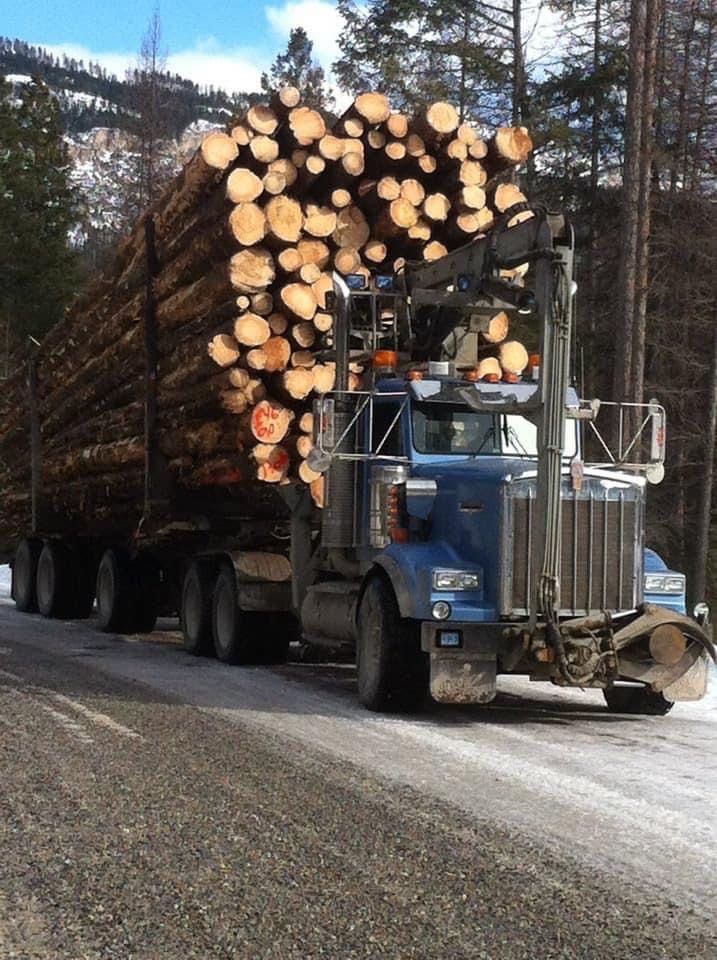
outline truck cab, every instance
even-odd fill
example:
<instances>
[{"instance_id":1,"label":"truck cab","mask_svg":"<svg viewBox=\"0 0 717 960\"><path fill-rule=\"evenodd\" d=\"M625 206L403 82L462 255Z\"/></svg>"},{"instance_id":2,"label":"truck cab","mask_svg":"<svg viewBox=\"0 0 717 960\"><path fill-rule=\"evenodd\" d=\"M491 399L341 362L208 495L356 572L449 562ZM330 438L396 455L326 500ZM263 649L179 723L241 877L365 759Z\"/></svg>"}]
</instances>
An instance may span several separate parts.
<instances>
[{"instance_id":1,"label":"truck cab","mask_svg":"<svg viewBox=\"0 0 717 960\"><path fill-rule=\"evenodd\" d=\"M316 447L311 464L326 475L327 493L311 578L304 592L300 615L305 636L312 641L355 643L360 701L373 710L417 707L428 690L436 701L479 704L494 698L497 674L514 672L559 684L602 687L609 707L634 712L666 713L675 699L697 699L705 691L707 657L715 655L710 639L682 611L646 604L643 590L645 503L648 481L661 479L665 436L664 410L658 403L623 405L580 400L569 378L573 284L571 237L536 220L508 231L505 251L476 243L399 281L379 277L366 289L336 280L337 388L316 403ZM455 342L471 338L497 309L533 321L539 353L523 376L476 377L475 337L463 364ZM612 415L618 452L614 454L595 424L600 411ZM527 260L534 289L503 276ZM362 389L351 389L348 371L369 364ZM598 456L589 463L583 450L587 433L599 437Z\"/></svg>"}]
</instances>

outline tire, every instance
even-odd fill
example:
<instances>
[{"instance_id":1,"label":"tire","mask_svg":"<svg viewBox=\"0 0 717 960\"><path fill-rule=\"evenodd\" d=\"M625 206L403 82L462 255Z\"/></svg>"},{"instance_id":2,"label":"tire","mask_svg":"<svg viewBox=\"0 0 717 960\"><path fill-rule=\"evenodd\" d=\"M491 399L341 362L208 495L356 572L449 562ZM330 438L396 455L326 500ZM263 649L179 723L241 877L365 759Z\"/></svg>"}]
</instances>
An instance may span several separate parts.
<instances>
[{"instance_id":1,"label":"tire","mask_svg":"<svg viewBox=\"0 0 717 960\"><path fill-rule=\"evenodd\" d=\"M129 559L124 550L111 548L105 551L98 568L96 590L98 613L98 624L100 631L108 633L121 633L132 632L132 622L134 618L135 592Z\"/></svg>"},{"instance_id":2,"label":"tire","mask_svg":"<svg viewBox=\"0 0 717 960\"><path fill-rule=\"evenodd\" d=\"M609 711L615 713L639 715L665 716L675 704L665 698L662 693L652 691L648 686L640 686L616 685L603 690L604 697Z\"/></svg>"},{"instance_id":3,"label":"tire","mask_svg":"<svg viewBox=\"0 0 717 960\"><path fill-rule=\"evenodd\" d=\"M214 654L212 624L213 595L216 576L216 565L207 559L198 559L191 562L186 571L183 581L180 616L184 649L191 654L199 656L208 656Z\"/></svg>"},{"instance_id":4,"label":"tire","mask_svg":"<svg viewBox=\"0 0 717 960\"><path fill-rule=\"evenodd\" d=\"M253 641L252 617L239 609L235 573L233 568L227 564L223 564L220 568L213 591L212 604L212 629L214 650L217 657L222 662L236 664L248 664L256 659Z\"/></svg>"},{"instance_id":5,"label":"tire","mask_svg":"<svg viewBox=\"0 0 717 960\"><path fill-rule=\"evenodd\" d=\"M38 610L45 618L72 618L76 595L76 586L74 581L72 560L70 552L61 542L47 541L43 546L38 559L36 577L36 594Z\"/></svg>"},{"instance_id":6,"label":"tire","mask_svg":"<svg viewBox=\"0 0 717 960\"><path fill-rule=\"evenodd\" d=\"M429 673L427 655L420 650L420 636L417 624L401 617L393 589L383 577L375 576L368 581L361 599L358 616L357 662L358 693L360 702L371 711L404 712L420 710L427 698Z\"/></svg>"},{"instance_id":7,"label":"tire","mask_svg":"<svg viewBox=\"0 0 717 960\"><path fill-rule=\"evenodd\" d=\"M37 566L42 546L41 541L25 539L19 544L13 560L11 594L17 609L22 612L33 612L37 610L36 584Z\"/></svg>"}]
</instances>

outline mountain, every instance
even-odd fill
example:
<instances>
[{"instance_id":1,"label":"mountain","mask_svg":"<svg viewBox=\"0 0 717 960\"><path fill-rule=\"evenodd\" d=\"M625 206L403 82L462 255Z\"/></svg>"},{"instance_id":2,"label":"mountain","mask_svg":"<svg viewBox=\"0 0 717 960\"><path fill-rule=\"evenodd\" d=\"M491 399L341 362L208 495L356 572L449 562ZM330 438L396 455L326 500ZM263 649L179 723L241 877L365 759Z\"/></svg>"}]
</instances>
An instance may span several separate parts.
<instances>
[{"instance_id":1,"label":"mountain","mask_svg":"<svg viewBox=\"0 0 717 960\"><path fill-rule=\"evenodd\" d=\"M58 99L65 125L67 143L74 167L73 180L78 190L83 210L83 223L79 225L73 239L79 244L107 241L126 229L127 192L138 166L136 72L121 79L109 73L99 64L54 56L42 47L33 46L21 40L0 37L0 73L15 89L35 78L42 79ZM228 120L261 97L254 93L231 95L214 87L204 88L180 76L167 73L161 76L162 119L167 138L162 143L163 167L168 174L179 169L194 151L207 130L226 126Z\"/></svg>"}]
</instances>

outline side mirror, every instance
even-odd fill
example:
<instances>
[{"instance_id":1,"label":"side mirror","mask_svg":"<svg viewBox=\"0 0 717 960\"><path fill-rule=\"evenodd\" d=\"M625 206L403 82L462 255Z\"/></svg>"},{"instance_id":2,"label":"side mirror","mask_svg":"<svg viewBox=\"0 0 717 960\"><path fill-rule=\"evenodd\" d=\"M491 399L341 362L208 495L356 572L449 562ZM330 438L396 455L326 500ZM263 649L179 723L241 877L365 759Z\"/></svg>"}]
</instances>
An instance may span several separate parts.
<instances>
[{"instance_id":1,"label":"side mirror","mask_svg":"<svg viewBox=\"0 0 717 960\"><path fill-rule=\"evenodd\" d=\"M699 602L694 606L693 613L693 618L700 626L705 627L709 625L710 621L710 609L708 604L704 602Z\"/></svg>"},{"instance_id":2,"label":"side mirror","mask_svg":"<svg viewBox=\"0 0 717 960\"><path fill-rule=\"evenodd\" d=\"M406 508L409 515L417 519L426 520L430 515L437 492L437 484L435 480L419 478L410 478L405 481Z\"/></svg>"}]
</instances>

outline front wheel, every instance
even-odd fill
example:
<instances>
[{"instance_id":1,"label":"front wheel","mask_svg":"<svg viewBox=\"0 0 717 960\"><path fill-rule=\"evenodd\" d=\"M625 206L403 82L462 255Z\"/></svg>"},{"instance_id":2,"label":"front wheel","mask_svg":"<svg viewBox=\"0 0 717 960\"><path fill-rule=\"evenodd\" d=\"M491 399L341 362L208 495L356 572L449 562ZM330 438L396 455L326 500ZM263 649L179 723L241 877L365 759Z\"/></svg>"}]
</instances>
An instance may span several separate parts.
<instances>
[{"instance_id":1,"label":"front wheel","mask_svg":"<svg viewBox=\"0 0 717 960\"><path fill-rule=\"evenodd\" d=\"M223 564L216 579L212 603L212 630L215 655L220 661L233 664L246 664L253 660L253 649L250 618L239 608L237 592L236 576L233 568L228 564Z\"/></svg>"},{"instance_id":2,"label":"front wheel","mask_svg":"<svg viewBox=\"0 0 717 960\"><path fill-rule=\"evenodd\" d=\"M428 688L428 657L421 651L418 624L401 617L396 598L391 586L381 577L376 576L369 581L362 596L358 617L357 662L358 693L360 702L371 711L414 712L424 706Z\"/></svg>"},{"instance_id":3,"label":"front wheel","mask_svg":"<svg viewBox=\"0 0 717 960\"><path fill-rule=\"evenodd\" d=\"M674 705L672 701L667 700L661 692L656 692L645 686L616 685L603 690L604 697L609 711L615 713L642 715L664 716L671 710Z\"/></svg>"}]
</instances>

